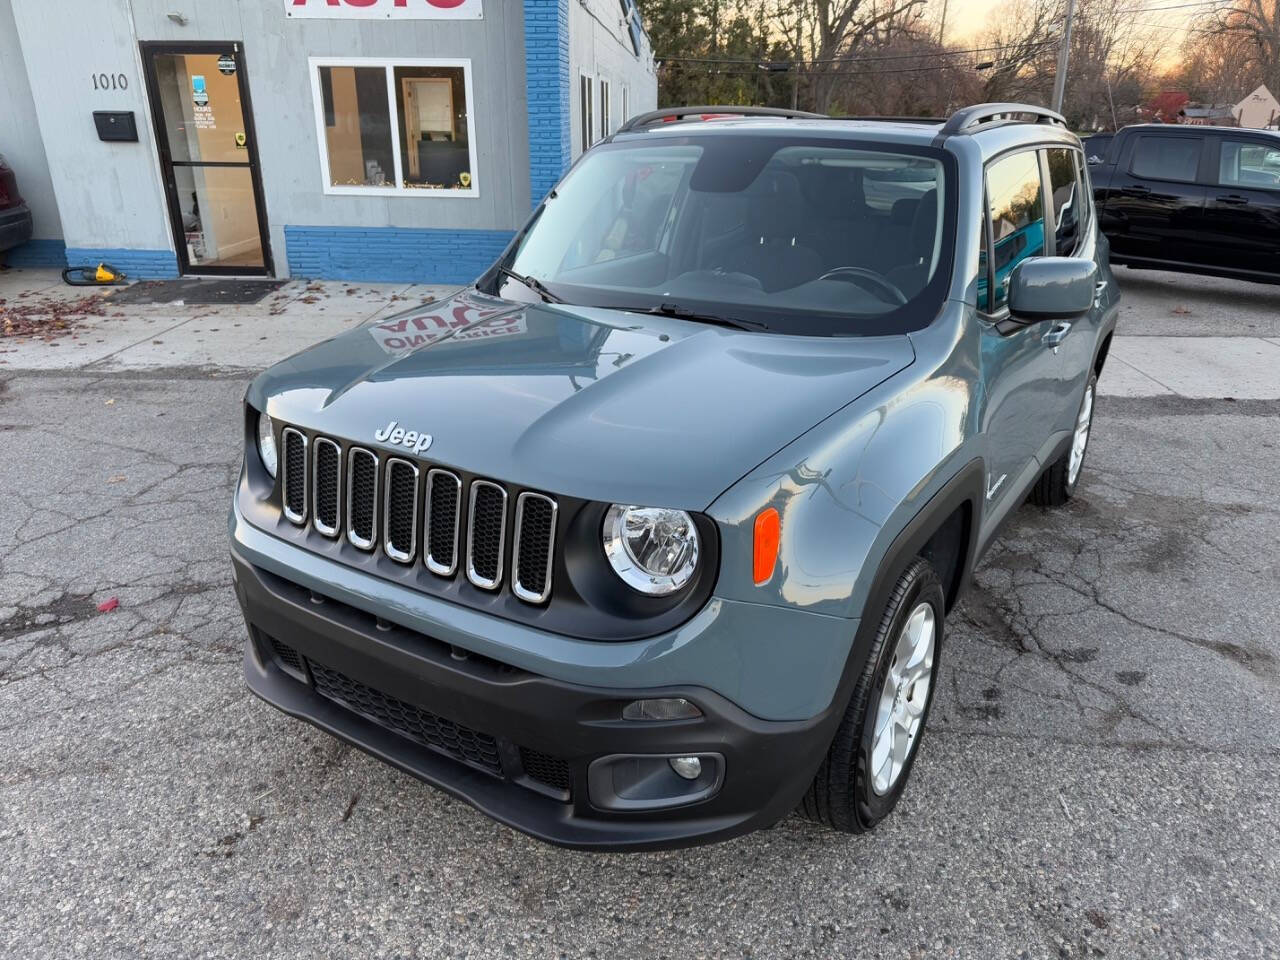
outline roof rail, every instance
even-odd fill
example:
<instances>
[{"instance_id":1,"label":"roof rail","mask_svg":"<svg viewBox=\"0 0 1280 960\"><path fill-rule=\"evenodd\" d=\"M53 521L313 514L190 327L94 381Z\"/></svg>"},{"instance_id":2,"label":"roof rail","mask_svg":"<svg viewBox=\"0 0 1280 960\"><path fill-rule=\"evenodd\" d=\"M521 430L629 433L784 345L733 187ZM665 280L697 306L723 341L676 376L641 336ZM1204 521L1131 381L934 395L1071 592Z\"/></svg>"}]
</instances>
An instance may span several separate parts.
<instances>
[{"instance_id":1,"label":"roof rail","mask_svg":"<svg viewBox=\"0 0 1280 960\"><path fill-rule=\"evenodd\" d=\"M938 125L944 123L946 118L934 117L899 115L850 115L846 116L833 116L829 119L838 120L901 123L915 123L929 125Z\"/></svg>"},{"instance_id":2,"label":"roof rail","mask_svg":"<svg viewBox=\"0 0 1280 960\"><path fill-rule=\"evenodd\" d=\"M707 106L690 106L661 109L636 115L625 122L616 132L621 133L632 131L656 123L677 121L687 117L700 116L708 118L726 115L794 118L827 119L826 115L803 111L765 107L726 105L719 106L709 105Z\"/></svg>"},{"instance_id":3,"label":"roof rail","mask_svg":"<svg viewBox=\"0 0 1280 960\"><path fill-rule=\"evenodd\" d=\"M1060 114L1047 108L1021 103L986 103L963 108L957 111L946 121L939 135L944 137L964 133L972 133L983 127L999 124L1014 122L1021 116L1029 116L1034 118L1033 123L1050 123L1066 127L1066 119Z\"/></svg>"}]
</instances>

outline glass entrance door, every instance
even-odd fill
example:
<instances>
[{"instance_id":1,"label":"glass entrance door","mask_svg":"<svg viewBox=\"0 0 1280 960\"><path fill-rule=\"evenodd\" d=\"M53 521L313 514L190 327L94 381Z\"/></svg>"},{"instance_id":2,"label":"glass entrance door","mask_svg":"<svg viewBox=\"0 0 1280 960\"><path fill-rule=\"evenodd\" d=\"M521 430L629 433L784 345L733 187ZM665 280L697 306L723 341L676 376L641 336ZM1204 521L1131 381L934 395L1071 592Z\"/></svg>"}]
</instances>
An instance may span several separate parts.
<instances>
[{"instance_id":1,"label":"glass entrance door","mask_svg":"<svg viewBox=\"0 0 1280 960\"><path fill-rule=\"evenodd\" d=\"M168 205L183 274L269 275L271 267L256 148L241 45L237 43L172 45L143 43L142 48Z\"/></svg>"}]
</instances>

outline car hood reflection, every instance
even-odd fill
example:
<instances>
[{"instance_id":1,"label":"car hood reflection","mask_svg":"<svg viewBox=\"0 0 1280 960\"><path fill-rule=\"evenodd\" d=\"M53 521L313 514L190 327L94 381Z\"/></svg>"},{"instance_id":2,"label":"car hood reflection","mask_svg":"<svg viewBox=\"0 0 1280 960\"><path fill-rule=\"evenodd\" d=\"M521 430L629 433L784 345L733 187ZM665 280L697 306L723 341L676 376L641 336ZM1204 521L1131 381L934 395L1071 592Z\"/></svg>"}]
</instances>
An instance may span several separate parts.
<instances>
[{"instance_id":1,"label":"car hood reflection","mask_svg":"<svg viewBox=\"0 0 1280 960\"><path fill-rule=\"evenodd\" d=\"M390 451L374 434L390 421L434 438L425 458L521 485L591 499L702 509L752 468L807 429L913 362L908 337L783 337L613 310L555 304L519 304L466 290L454 297L346 332L274 366L254 382L248 400L278 419Z\"/></svg>"}]
</instances>

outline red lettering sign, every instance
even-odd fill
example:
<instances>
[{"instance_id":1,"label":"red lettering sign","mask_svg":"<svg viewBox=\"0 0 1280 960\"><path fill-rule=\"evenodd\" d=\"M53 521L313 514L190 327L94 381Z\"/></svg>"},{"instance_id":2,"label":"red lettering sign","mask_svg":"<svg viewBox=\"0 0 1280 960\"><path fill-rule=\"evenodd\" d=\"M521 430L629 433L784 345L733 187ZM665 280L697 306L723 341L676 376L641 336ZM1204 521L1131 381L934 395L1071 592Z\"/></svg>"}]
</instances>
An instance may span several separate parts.
<instances>
[{"instance_id":1,"label":"red lettering sign","mask_svg":"<svg viewBox=\"0 0 1280 960\"><path fill-rule=\"evenodd\" d=\"M293 18L370 19L480 19L482 15L482 0L284 0L286 15Z\"/></svg>"}]
</instances>

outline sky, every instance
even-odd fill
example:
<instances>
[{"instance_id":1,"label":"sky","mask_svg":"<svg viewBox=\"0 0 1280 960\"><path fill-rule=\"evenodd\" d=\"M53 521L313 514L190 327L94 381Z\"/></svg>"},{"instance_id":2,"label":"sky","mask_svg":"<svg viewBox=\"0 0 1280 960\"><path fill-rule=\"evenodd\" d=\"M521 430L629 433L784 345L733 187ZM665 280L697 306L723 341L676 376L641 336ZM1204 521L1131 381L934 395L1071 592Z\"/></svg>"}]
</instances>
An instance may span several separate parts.
<instances>
[{"instance_id":1,"label":"sky","mask_svg":"<svg viewBox=\"0 0 1280 960\"><path fill-rule=\"evenodd\" d=\"M1115 0L1119 4L1132 9L1135 24L1168 33L1164 47L1170 57L1175 58L1189 27L1195 19L1217 7L1228 5L1226 0ZM1000 4L985 0L947 0L946 40L952 43L976 43L984 33L990 14L1000 11ZM940 12L943 0L930 0L935 11Z\"/></svg>"}]
</instances>

